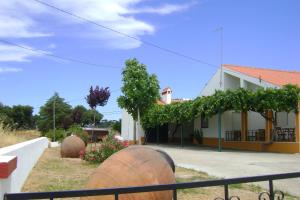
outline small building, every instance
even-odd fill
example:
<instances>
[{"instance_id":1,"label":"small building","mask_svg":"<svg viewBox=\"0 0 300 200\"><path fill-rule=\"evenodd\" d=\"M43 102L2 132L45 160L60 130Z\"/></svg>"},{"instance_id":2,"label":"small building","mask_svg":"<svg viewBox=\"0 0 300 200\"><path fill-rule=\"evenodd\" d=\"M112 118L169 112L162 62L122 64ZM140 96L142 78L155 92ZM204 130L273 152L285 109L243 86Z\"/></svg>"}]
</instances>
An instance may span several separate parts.
<instances>
[{"instance_id":1,"label":"small building","mask_svg":"<svg viewBox=\"0 0 300 200\"><path fill-rule=\"evenodd\" d=\"M110 129L106 128L98 128L94 127L96 128L90 127L85 127L84 126L83 131L87 132L87 135L88 133L90 139L94 138L94 141L101 141L103 137L107 136L109 133Z\"/></svg>"}]
</instances>

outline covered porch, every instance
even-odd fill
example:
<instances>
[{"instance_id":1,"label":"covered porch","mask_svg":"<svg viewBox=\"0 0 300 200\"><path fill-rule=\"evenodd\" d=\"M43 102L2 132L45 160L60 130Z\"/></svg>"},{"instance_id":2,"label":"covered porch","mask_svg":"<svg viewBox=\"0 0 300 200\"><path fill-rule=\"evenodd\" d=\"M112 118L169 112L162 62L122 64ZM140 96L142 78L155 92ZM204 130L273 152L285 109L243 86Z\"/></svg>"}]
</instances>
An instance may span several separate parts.
<instances>
[{"instance_id":1,"label":"covered porch","mask_svg":"<svg viewBox=\"0 0 300 200\"><path fill-rule=\"evenodd\" d=\"M262 117L259 113L251 112L240 112L228 111L222 114L221 122L222 126L221 143L222 148L269 152L290 153L300 153L300 144L299 140L300 136L300 113L290 112L291 113L278 112L276 113L270 110L267 112L267 118ZM217 116L214 116L204 123L202 119L195 120L195 129L201 129L203 132L203 145L214 147L218 147L219 143L218 133L218 120ZM300 102L297 107L300 111Z\"/></svg>"}]
</instances>

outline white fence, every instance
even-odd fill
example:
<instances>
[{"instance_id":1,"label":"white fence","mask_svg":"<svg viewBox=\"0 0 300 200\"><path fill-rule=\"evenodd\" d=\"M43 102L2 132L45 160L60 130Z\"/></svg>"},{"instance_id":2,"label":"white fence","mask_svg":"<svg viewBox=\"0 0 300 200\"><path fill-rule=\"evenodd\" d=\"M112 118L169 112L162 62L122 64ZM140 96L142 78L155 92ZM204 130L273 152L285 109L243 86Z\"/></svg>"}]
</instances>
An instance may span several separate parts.
<instances>
[{"instance_id":1,"label":"white fence","mask_svg":"<svg viewBox=\"0 0 300 200\"><path fill-rule=\"evenodd\" d=\"M0 148L0 156L17 156L17 167L11 175L6 179L0 179L0 199L3 199L3 194L9 192L20 192L23 185L32 169L44 151L48 146L49 140L45 137L42 137L35 139L17 144L2 148Z\"/></svg>"}]
</instances>

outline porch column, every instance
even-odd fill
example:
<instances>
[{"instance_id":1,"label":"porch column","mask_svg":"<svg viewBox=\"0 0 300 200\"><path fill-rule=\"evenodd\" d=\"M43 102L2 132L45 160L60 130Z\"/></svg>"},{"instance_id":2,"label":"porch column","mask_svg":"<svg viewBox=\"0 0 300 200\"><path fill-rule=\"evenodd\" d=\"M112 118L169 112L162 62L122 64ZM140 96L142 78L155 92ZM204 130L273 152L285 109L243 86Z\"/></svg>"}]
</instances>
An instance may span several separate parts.
<instances>
[{"instance_id":1,"label":"porch column","mask_svg":"<svg viewBox=\"0 0 300 200\"><path fill-rule=\"evenodd\" d=\"M248 112L246 111L242 111L241 114L241 141L246 141L247 134L248 128Z\"/></svg>"},{"instance_id":2,"label":"porch column","mask_svg":"<svg viewBox=\"0 0 300 200\"><path fill-rule=\"evenodd\" d=\"M266 142L270 142L271 132L271 131L273 127L272 119L273 117L273 112L272 110L268 110L266 111L267 113L266 125L265 130L265 140Z\"/></svg>"},{"instance_id":3,"label":"porch column","mask_svg":"<svg viewBox=\"0 0 300 200\"><path fill-rule=\"evenodd\" d=\"M300 102L298 102L298 113L296 113L296 115L295 120L296 118L295 127L296 125L295 130L296 142L299 143L300 141Z\"/></svg>"}]
</instances>

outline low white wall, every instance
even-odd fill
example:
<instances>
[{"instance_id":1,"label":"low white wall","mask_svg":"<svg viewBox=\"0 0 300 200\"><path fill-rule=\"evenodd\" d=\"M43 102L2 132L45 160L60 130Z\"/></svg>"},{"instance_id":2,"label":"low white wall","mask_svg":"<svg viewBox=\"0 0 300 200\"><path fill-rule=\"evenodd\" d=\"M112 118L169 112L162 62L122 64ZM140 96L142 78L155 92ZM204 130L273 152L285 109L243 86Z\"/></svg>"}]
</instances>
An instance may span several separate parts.
<instances>
[{"instance_id":1,"label":"low white wall","mask_svg":"<svg viewBox=\"0 0 300 200\"><path fill-rule=\"evenodd\" d=\"M15 192L20 192L23 185L32 169L44 151L48 146L49 140L45 137L42 137L35 139L6 147L0 149L0 156L8 155L11 156L17 156L17 167L13 173L12 173L8 179L0 179L0 199L2 199L4 193Z\"/></svg>"}]
</instances>

